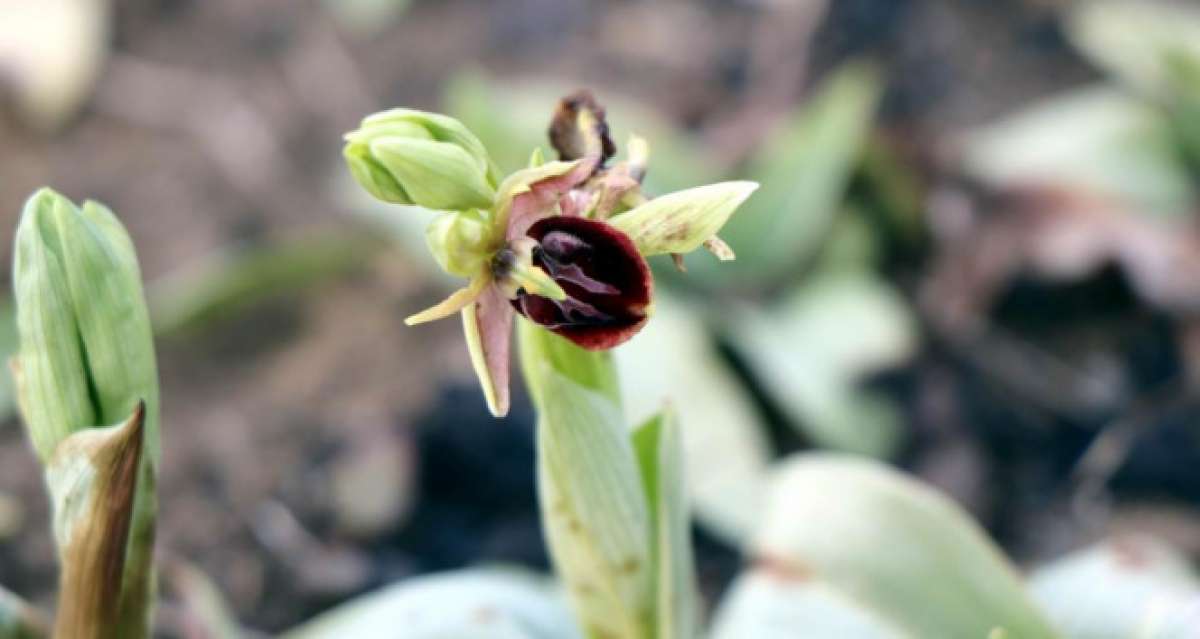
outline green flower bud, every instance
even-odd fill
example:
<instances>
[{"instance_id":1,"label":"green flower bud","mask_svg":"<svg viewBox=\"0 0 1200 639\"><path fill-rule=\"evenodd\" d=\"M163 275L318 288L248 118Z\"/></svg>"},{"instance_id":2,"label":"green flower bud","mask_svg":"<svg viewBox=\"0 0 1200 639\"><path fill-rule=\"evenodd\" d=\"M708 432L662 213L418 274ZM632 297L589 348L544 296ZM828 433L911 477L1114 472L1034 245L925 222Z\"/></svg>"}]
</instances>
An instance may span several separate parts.
<instances>
[{"instance_id":1,"label":"green flower bud","mask_svg":"<svg viewBox=\"0 0 1200 639\"><path fill-rule=\"evenodd\" d=\"M470 210L459 212L446 212L439 215L430 223L426 230L426 242L431 252L443 270L453 275L464 277L474 277L480 273L484 263L496 251L493 246L494 234L485 213L478 210Z\"/></svg>"},{"instance_id":2,"label":"green flower bud","mask_svg":"<svg viewBox=\"0 0 1200 639\"><path fill-rule=\"evenodd\" d=\"M758 187L758 183L746 181L734 181L693 188L673 193L653 199L611 219L610 223L630 237L642 254L647 256L667 253L680 254L690 252L708 242L719 248L724 244L712 239L734 212Z\"/></svg>"},{"instance_id":3,"label":"green flower bud","mask_svg":"<svg viewBox=\"0 0 1200 639\"><path fill-rule=\"evenodd\" d=\"M446 116L407 109L394 109L367 116L359 129L347 134L343 154L354 177L372 195L384 201L441 210L487 209L491 206L495 193L496 173L485 149L477 137L458 121Z\"/></svg>"},{"instance_id":4,"label":"green flower bud","mask_svg":"<svg viewBox=\"0 0 1200 639\"><path fill-rule=\"evenodd\" d=\"M21 406L29 432L40 457L47 461L60 441L76 430L119 422L130 414L141 399L147 403L147 455L158 460L158 383L152 336L136 256L129 236L112 212L99 203L87 201L81 209L51 189L41 189L27 201L16 235L13 276L20 341L19 359Z\"/></svg>"},{"instance_id":5,"label":"green flower bud","mask_svg":"<svg viewBox=\"0 0 1200 639\"><path fill-rule=\"evenodd\" d=\"M81 209L51 189L40 189L27 202L16 233L13 274L20 348L12 364L26 429L43 464L48 464L72 433L125 421L144 401L144 421L135 502L124 561L117 626L121 636L145 637L154 589L152 564L155 512L154 479L159 457L159 390L151 329L132 241L116 217L101 204L86 201Z\"/></svg>"}]
</instances>

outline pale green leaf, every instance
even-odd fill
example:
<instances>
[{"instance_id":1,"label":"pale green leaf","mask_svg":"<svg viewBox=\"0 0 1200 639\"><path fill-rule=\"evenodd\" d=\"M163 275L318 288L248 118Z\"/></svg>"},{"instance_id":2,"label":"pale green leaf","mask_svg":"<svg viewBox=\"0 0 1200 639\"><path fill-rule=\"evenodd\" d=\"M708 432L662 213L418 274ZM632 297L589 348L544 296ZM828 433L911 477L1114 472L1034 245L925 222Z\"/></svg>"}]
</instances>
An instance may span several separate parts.
<instances>
[{"instance_id":1,"label":"pale green leaf","mask_svg":"<svg viewBox=\"0 0 1200 639\"><path fill-rule=\"evenodd\" d=\"M710 638L715 639L792 639L798 637L809 639L916 639L825 584L808 579L775 574L765 569L755 569L737 577L716 613Z\"/></svg>"},{"instance_id":2,"label":"pale green leaf","mask_svg":"<svg viewBox=\"0 0 1200 639\"><path fill-rule=\"evenodd\" d=\"M282 639L392 639L401 635L406 639L574 639L579 637L567 607L542 579L515 570L475 569L425 576L391 586L350 601L284 634Z\"/></svg>"},{"instance_id":3,"label":"pale green leaf","mask_svg":"<svg viewBox=\"0 0 1200 639\"><path fill-rule=\"evenodd\" d=\"M652 413L669 400L680 419L688 488L698 517L712 531L732 544L738 544L760 517L770 452L761 418L740 380L722 360L705 325L701 311L660 291L656 298L653 318L631 341L614 352L628 418Z\"/></svg>"},{"instance_id":4,"label":"pale green leaf","mask_svg":"<svg viewBox=\"0 0 1200 639\"><path fill-rule=\"evenodd\" d=\"M569 592L577 615L590 636L645 637L655 605L651 540L651 522L637 465L619 405L563 376L548 362L540 361L539 415L537 440L539 497L544 527L557 570Z\"/></svg>"},{"instance_id":5,"label":"pale green leaf","mask_svg":"<svg viewBox=\"0 0 1200 639\"><path fill-rule=\"evenodd\" d=\"M864 375L905 361L915 351L917 336L915 319L898 293L870 274L850 272L819 275L778 306L770 309L741 308L727 320L726 329L735 346L743 354L765 388L809 438L817 445L877 456L887 456L895 450L901 437L899 414L888 399L857 389Z\"/></svg>"},{"instance_id":6,"label":"pale green leaf","mask_svg":"<svg viewBox=\"0 0 1200 639\"><path fill-rule=\"evenodd\" d=\"M669 407L636 428L632 434L632 441L637 455L652 522L652 556L655 568L656 592L655 622L658 639L690 639L697 635L697 623L700 612L691 538L691 526L680 429L674 411Z\"/></svg>"},{"instance_id":7,"label":"pale green leaf","mask_svg":"<svg viewBox=\"0 0 1200 639\"><path fill-rule=\"evenodd\" d=\"M1193 639L1195 628L1200 628L1200 580L1181 553L1161 542L1148 537L1134 537L1109 541L1069 556L1035 572L1030 583L1031 592L1068 639Z\"/></svg>"},{"instance_id":8,"label":"pale green leaf","mask_svg":"<svg viewBox=\"0 0 1200 639\"><path fill-rule=\"evenodd\" d=\"M825 583L907 635L923 639L983 637L998 626L1023 639L1052 639L1059 636L1030 598L1018 573L981 528L958 506L938 492L876 461L829 453L810 453L794 457L780 466L770 492L767 515L746 551L756 560L789 574L804 575Z\"/></svg>"},{"instance_id":9,"label":"pale green leaf","mask_svg":"<svg viewBox=\"0 0 1200 639\"><path fill-rule=\"evenodd\" d=\"M713 264L711 260L696 260L692 264L699 274L718 282L768 279L784 276L818 247L841 207L849 179L866 143L881 90L878 76L867 67L852 64L840 68L817 89L813 97L779 130L768 137L761 152L752 162L744 176L762 184L761 189L722 231L722 237L739 257L734 263Z\"/></svg>"},{"instance_id":10,"label":"pale green leaf","mask_svg":"<svg viewBox=\"0 0 1200 639\"><path fill-rule=\"evenodd\" d=\"M577 615L588 636L647 637L655 605L653 553L651 547L652 523L635 454L621 410L615 370L609 353L585 350L523 319L519 323L521 362L528 388L538 413L537 448L539 497L544 527L558 574L566 585Z\"/></svg>"},{"instance_id":11,"label":"pale green leaf","mask_svg":"<svg viewBox=\"0 0 1200 639\"><path fill-rule=\"evenodd\" d=\"M1165 116L1151 105L1112 88L1099 86L1078 89L1037 102L1017 113L970 132L964 140L962 161L968 173L988 184L1001 188L1049 186L1111 196L1143 213L1172 216L1188 215L1195 192L1189 175L1179 161L1171 130Z\"/></svg>"},{"instance_id":12,"label":"pale green leaf","mask_svg":"<svg viewBox=\"0 0 1200 639\"><path fill-rule=\"evenodd\" d=\"M1153 96L1165 97L1173 92L1171 86L1173 79L1168 67L1171 56L1186 56L1200 61L1200 8L1180 2L1164 2L1141 0L1096 0L1076 4L1066 20L1067 33L1074 45L1099 66L1134 88Z\"/></svg>"}]
</instances>

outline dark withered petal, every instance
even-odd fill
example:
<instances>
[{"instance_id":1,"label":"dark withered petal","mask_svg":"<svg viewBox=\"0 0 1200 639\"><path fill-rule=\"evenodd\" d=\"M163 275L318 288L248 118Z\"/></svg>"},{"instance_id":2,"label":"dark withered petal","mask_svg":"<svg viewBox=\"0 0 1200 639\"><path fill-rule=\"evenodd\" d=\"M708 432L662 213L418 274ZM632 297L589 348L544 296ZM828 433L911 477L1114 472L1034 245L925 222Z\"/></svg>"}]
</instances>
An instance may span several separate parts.
<instances>
[{"instance_id":1,"label":"dark withered petal","mask_svg":"<svg viewBox=\"0 0 1200 639\"><path fill-rule=\"evenodd\" d=\"M567 294L567 299L560 301L521 292L512 303L516 310L531 320L587 349L600 350L611 348L629 340L645 324L652 295L652 280L648 266L628 236L606 223L579 217L556 216L539 220L529 230L528 235L540 243L533 256L535 265L546 271Z\"/></svg>"},{"instance_id":2,"label":"dark withered petal","mask_svg":"<svg viewBox=\"0 0 1200 639\"><path fill-rule=\"evenodd\" d=\"M549 131L549 135L552 146L558 153L561 160L567 161L585 158L593 148L600 151L597 166L601 165L615 154L616 148L610 136L604 109L595 99L589 90L580 90L561 99L552 119ZM593 126L585 130L579 126L579 113L584 110L591 112Z\"/></svg>"}]
</instances>

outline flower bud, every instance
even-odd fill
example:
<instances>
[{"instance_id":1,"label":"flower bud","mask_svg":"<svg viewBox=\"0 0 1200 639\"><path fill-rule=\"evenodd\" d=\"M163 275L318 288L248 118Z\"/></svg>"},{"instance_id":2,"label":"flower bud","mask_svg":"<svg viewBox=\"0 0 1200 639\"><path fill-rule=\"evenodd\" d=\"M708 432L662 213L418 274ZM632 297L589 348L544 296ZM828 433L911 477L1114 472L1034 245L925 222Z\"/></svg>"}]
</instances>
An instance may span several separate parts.
<instances>
[{"instance_id":1,"label":"flower bud","mask_svg":"<svg viewBox=\"0 0 1200 639\"><path fill-rule=\"evenodd\" d=\"M527 235L538 243L532 253L533 265L547 273L566 295L558 300L519 289L512 306L525 317L587 349L598 350L611 348L631 338L646 323L651 305L652 281L649 269L629 238L606 223L579 217L555 216L540 220L531 226Z\"/></svg>"},{"instance_id":2,"label":"flower bud","mask_svg":"<svg viewBox=\"0 0 1200 639\"><path fill-rule=\"evenodd\" d=\"M680 254L689 252L712 240L714 245L719 247L724 244L712 239L734 212L758 187L757 183L746 181L734 181L693 188L658 197L611 219L611 224L631 238L641 254L648 256L667 253Z\"/></svg>"},{"instance_id":3,"label":"flower bud","mask_svg":"<svg viewBox=\"0 0 1200 639\"><path fill-rule=\"evenodd\" d=\"M490 207L494 197L495 171L481 142L457 120L446 116L407 109L394 109L367 116L358 130L346 134L343 154L354 177L373 196L384 201L441 210L463 210Z\"/></svg>"},{"instance_id":4,"label":"flower bud","mask_svg":"<svg viewBox=\"0 0 1200 639\"><path fill-rule=\"evenodd\" d=\"M443 270L450 274L463 277L473 277L479 273L483 264L490 256L493 251L489 249L494 234L484 212L474 210L446 212L439 215L430 223L426 230L426 242L431 252Z\"/></svg>"},{"instance_id":5,"label":"flower bud","mask_svg":"<svg viewBox=\"0 0 1200 639\"><path fill-rule=\"evenodd\" d=\"M17 362L21 406L29 434L42 461L48 460L57 445L74 431L117 422L128 416L141 399L147 402L147 455L158 460L158 383L152 337L137 261L129 236L111 211L96 202L86 201L81 209L51 189L40 189L27 202L16 234L13 276L20 346Z\"/></svg>"},{"instance_id":6,"label":"flower bud","mask_svg":"<svg viewBox=\"0 0 1200 639\"><path fill-rule=\"evenodd\" d=\"M548 134L552 145L559 154L560 160L573 160L594 157L600 165L615 154L616 148L609 134L605 110L596 100L590 91L582 90L565 97L560 101L551 122Z\"/></svg>"},{"instance_id":7,"label":"flower bud","mask_svg":"<svg viewBox=\"0 0 1200 639\"><path fill-rule=\"evenodd\" d=\"M132 520L118 544L125 549L118 602L115 592L105 593L109 604L118 606L116 626L118 636L146 637L154 596L153 547L156 503L154 483L159 456L159 394L151 328L132 242L117 218L105 206L89 201L80 208L51 189L40 189L27 202L16 233L13 274L20 348L12 364L26 429L41 460L48 468L73 434L124 421L132 414L138 414L140 444ZM58 479L47 477L54 493Z\"/></svg>"}]
</instances>

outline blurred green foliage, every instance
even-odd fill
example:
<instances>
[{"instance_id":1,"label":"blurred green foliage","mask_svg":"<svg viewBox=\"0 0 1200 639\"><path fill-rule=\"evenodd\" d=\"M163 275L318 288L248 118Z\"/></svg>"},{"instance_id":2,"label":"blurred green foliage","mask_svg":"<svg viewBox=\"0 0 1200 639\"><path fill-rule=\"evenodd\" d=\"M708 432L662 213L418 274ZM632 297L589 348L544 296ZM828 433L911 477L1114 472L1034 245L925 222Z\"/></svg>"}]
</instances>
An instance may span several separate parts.
<instances>
[{"instance_id":1,"label":"blurred green foliage","mask_svg":"<svg viewBox=\"0 0 1200 639\"><path fill-rule=\"evenodd\" d=\"M870 133L881 88L879 75L867 67L852 63L837 70L816 89L806 103L765 138L737 176L757 181L763 186L721 233L739 257L733 264L716 264L710 260L694 260L690 266L699 285L757 289L789 285L821 244L841 212L849 181L861 156Z\"/></svg>"}]
</instances>

